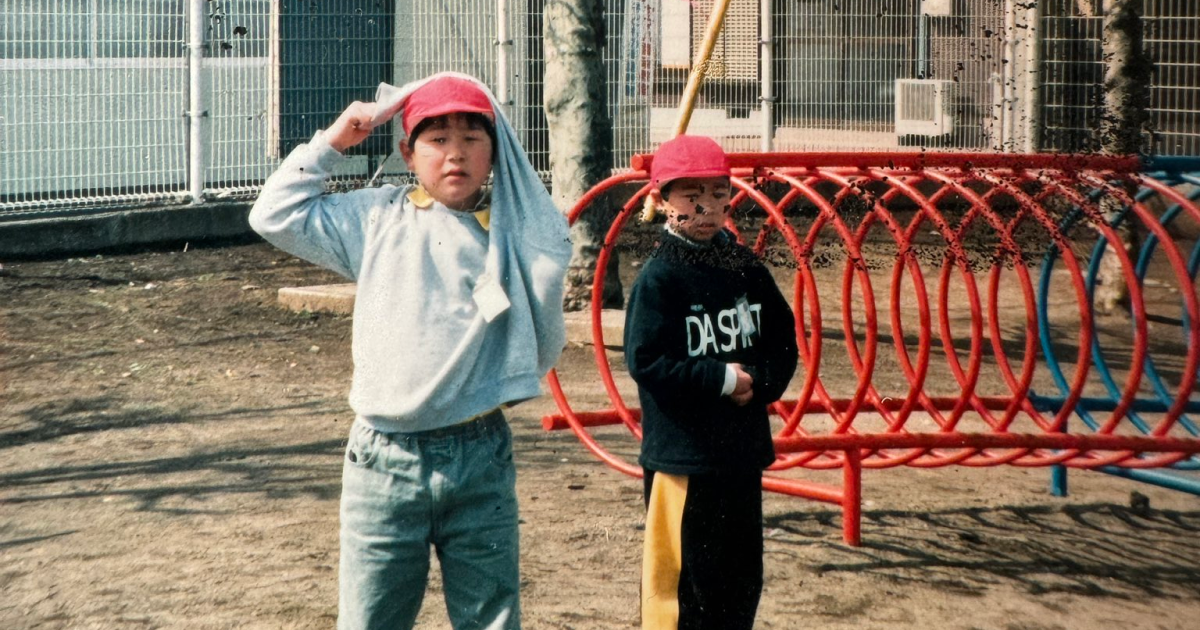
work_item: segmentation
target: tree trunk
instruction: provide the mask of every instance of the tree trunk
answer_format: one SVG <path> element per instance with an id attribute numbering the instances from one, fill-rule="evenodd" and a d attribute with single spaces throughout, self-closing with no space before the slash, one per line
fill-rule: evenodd
<path id="1" fill-rule="evenodd" d="M 1104 109 L 1100 123 L 1100 144 L 1104 153 L 1112 155 L 1145 154 L 1144 131 L 1148 120 L 1149 90 L 1151 63 L 1143 47 L 1142 26 L 1143 0 L 1105 0 L 1102 47 L 1105 63 L 1104 86 Z M 1100 312 L 1109 313 L 1128 303 L 1129 293 L 1115 247 L 1120 246 L 1127 253 L 1132 253 L 1138 242 L 1134 221 L 1131 216 L 1116 228 L 1120 243 L 1107 243 L 1098 272 L 1094 303 Z M 1109 194 L 1100 199 L 1100 209 L 1105 219 L 1111 222 L 1119 216 L 1124 207 L 1121 201 Z M 1131 197 L 1136 190 L 1129 189 Z"/>
<path id="2" fill-rule="evenodd" d="M 546 0 L 543 14 L 545 67 L 544 86 L 544 103 L 549 129 L 553 197 L 560 210 L 566 212 L 594 185 L 608 176 L 611 166 L 611 125 L 607 110 L 607 99 L 602 52 L 605 38 L 603 0 Z M 569 311 L 586 309 L 590 304 L 597 257 L 612 218 L 607 199 L 601 198 L 572 226 L 573 256 L 567 272 L 564 308 Z M 615 250 L 608 265 L 602 306 L 619 308 L 623 302 Z"/>

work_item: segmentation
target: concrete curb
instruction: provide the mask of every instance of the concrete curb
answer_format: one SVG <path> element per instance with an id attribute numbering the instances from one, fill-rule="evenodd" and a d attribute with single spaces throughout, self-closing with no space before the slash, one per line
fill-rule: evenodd
<path id="1" fill-rule="evenodd" d="M 564 314 L 568 342 L 578 344 L 593 345 L 592 326 L 592 314 L 590 309 L 585 311 L 569 312 Z M 623 347 L 623 342 L 625 318 L 625 311 L 616 309 L 603 309 L 601 314 L 602 322 L 603 343 L 606 347 L 613 348 Z"/>
<path id="2" fill-rule="evenodd" d="M 280 288 L 278 294 L 278 302 L 282 307 L 295 311 L 301 311 L 330 313 L 347 315 L 353 312 L 356 293 L 356 284 L 352 283 L 341 284 Z"/>
<path id="3" fill-rule="evenodd" d="M 99 251 L 163 242 L 193 242 L 253 235 L 247 220 L 251 202 L 214 202 L 197 205 L 173 206 L 125 210 L 67 217 L 59 216 L 0 222 L 0 258 L 8 260 L 60 256 Z"/>
<path id="4" fill-rule="evenodd" d="M 279 306 L 295 311 L 320 312 L 347 315 L 352 313 L 355 300 L 356 287 L 354 283 L 281 288 L 278 293 Z M 568 342 L 581 345 L 593 344 L 591 317 L 590 311 L 564 313 L 564 319 Z M 608 347 L 622 347 L 623 341 L 625 311 L 605 308 L 602 313 L 604 343 Z"/>

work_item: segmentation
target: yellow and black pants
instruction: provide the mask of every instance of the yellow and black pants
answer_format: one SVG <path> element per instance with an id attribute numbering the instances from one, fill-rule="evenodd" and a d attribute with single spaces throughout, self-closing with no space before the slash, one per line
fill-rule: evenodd
<path id="1" fill-rule="evenodd" d="M 647 509 L 641 593 L 642 630 L 751 630 L 762 590 L 763 574 L 762 501 L 761 473 L 673 475 L 646 469 L 644 491 Z"/>

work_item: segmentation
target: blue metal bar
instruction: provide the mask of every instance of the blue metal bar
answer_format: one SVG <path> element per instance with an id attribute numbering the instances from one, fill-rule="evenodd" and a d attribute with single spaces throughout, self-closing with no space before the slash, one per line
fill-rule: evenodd
<path id="1" fill-rule="evenodd" d="M 1060 465 L 1051 466 L 1050 491 L 1052 496 L 1059 497 L 1064 497 L 1068 495 L 1068 474 L 1067 467 Z"/>
<path id="2" fill-rule="evenodd" d="M 1200 156 L 1154 156 L 1143 159 L 1143 173 L 1164 172 L 1177 174 L 1192 173 L 1200 173 Z"/>
<path id="3" fill-rule="evenodd" d="M 1110 466 L 1096 469 L 1100 472 L 1140 482 L 1159 486 L 1200 496 L 1200 477 L 1186 476 L 1158 470 L 1132 469 Z"/>
<path id="4" fill-rule="evenodd" d="M 1052 271 L 1059 252 L 1058 245 L 1052 245 L 1046 252 L 1039 279 L 1036 308 L 1040 343 L 1048 368 L 1060 394 L 1065 394 L 1070 390 L 1056 356 L 1052 350 L 1048 312 L 1048 295 Z M 1051 469 L 1051 478 L 1050 491 L 1052 496 L 1065 497 L 1068 493 L 1068 472 L 1066 466 L 1054 465 Z M 1062 231 L 1069 228 L 1082 214 L 1082 210 L 1076 207 L 1065 217 L 1058 227 Z M 1030 392 L 1028 395 L 1031 403 L 1037 408 L 1040 400 L 1050 400 Z M 1063 399 L 1058 397 L 1059 404 L 1055 408 L 1061 408 Z M 1067 432 L 1067 422 L 1062 429 Z"/>
<path id="5" fill-rule="evenodd" d="M 1152 356 L 1147 355 L 1143 371 L 1159 399 L 1169 404 L 1174 398 L 1159 374 Z M 1135 273 L 1139 283 L 1143 284 L 1151 258 L 1159 240 L 1156 234 L 1151 232 L 1144 243 L 1136 264 Z M 1158 220 L 1165 227 L 1169 226 L 1182 212 L 1182 207 L 1178 204 L 1173 204 Z M 1191 323 L 1181 298 L 1181 330 L 1186 343 Z M 1200 240 L 1193 249 L 1188 271 L 1190 284 L 1194 286 L 1196 273 L 1193 265 L 1200 250 Z M 1179 418 L 1179 424 L 1193 436 L 1198 434 L 1196 425 L 1185 414 Z M 1138 193 L 1138 201 L 1142 201 L 1154 191 L 1143 189 Z"/>
<path id="6" fill-rule="evenodd" d="M 1122 393 L 1113 376 L 1099 342 L 1099 336 L 1095 329 L 1095 321 L 1093 317 L 1092 324 L 1092 338 L 1091 342 L 1092 360 L 1101 381 L 1111 397 L 1115 400 L 1119 399 Z M 1094 306 L 1094 293 L 1100 264 L 1105 253 L 1107 241 L 1103 236 L 1097 240 L 1092 252 L 1085 281 L 1087 290 L 1088 302 Z M 1151 428 L 1138 414 L 1131 408 L 1127 416 L 1130 422 L 1142 433 L 1147 433 Z M 1109 225 L 1115 229 L 1119 228 L 1132 208 L 1125 206 L 1118 214 L 1109 221 Z M 1131 325 L 1135 330 L 1138 322 L 1137 313 L 1130 309 Z M 1084 420 L 1093 429 L 1098 427 L 1090 417 Z M 1136 276 L 1139 282 L 1143 281 L 1144 270 L 1142 275 Z M 1131 370 L 1137 369 L 1137 366 L 1131 366 Z M 1147 355 L 1146 362 L 1151 360 Z"/>
<path id="7" fill-rule="evenodd" d="M 1047 367 L 1061 395 L 1067 394 L 1070 388 L 1062 371 L 1059 360 L 1053 351 L 1050 334 L 1051 330 L 1048 313 L 1050 282 L 1055 262 L 1060 252 L 1058 246 L 1054 245 L 1047 249 L 1044 259 L 1039 280 L 1036 308 L 1040 342 Z M 1062 233 L 1067 233 L 1079 219 L 1083 217 L 1083 210 L 1076 206 L 1060 223 L 1057 227 Z M 1077 406 L 1075 412 L 1093 431 L 1098 425 L 1086 408 L 1082 409 Z M 1092 191 L 1090 195 L 1094 200 L 1101 191 Z M 1089 285 L 1087 299 L 1091 301 L 1091 285 Z M 1031 402 L 1038 397 L 1031 392 L 1030 396 Z"/>
<path id="8" fill-rule="evenodd" d="M 1051 274 L 1060 250 L 1052 246 L 1046 254 L 1039 279 L 1037 311 L 1039 338 L 1048 367 L 1061 394 L 1067 394 L 1069 386 L 1051 346 L 1047 296 L 1049 292 Z M 1110 411 L 1115 409 L 1120 393 L 1104 359 L 1097 336 L 1093 332 L 1092 348 L 1094 363 L 1112 398 L 1085 398 L 1079 400 L 1074 412 L 1094 430 L 1098 425 L 1089 411 Z M 1131 403 L 1129 420 L 1143 432 L 1148 432 L 1148 427 L 1136 413 L 1166 412 L 1172 401 L 1154 365 L 1153 358 L 1147 355 L 1145 369 L 1159 400 L 1137 399 Z M 1132 479 L 1188 491 L 1193 486 L 1200 488 L 1200 483 L 1165 473 L 1117 468 L 1122 475 Z M 1140 283 L 1144 280 L 1152 254 L 1157 246 L 1157 237 L 1151 234 L 1139 253 L 1135 274 Z M 1059 497 L 1068 495 L 1068 467 L 1058 465 L 1051 468 L 1050 492 Z M 1094 292 L 1099 260 L 1106 242 L 1101 239 L 1092 255 L 1086 280 L 1087 297 L 1090 303 Z M 1030 392 L 1030 402 L 1041 411 L 1055 412 L 1061 408 L 1066 398 L 1038 396 Z M 1200 241 L 1192 251 L 1188 267 L 1189 276 L 1193 283 L 1200 264 Z M 1076 207 L 1057 227 L 1067 232 L 1082 215 L 1082 210 Z M 1177 469 L 1200 470 L 1200 458 L 1193 458 L 1175 465 Z M 1183 210 L 1176 204 L 1162 216 L 1163 225 L 1169 224 Z M 1181 417 L 1180 422 L 1189 433 L 1196 434 L 1196 426 L 1186 417 Z M 1137 200 L 1142 201 L 1154 194 L 1149 188 L 1138 191 Z M 1130 209 L 1126 207 L 1111 224 L 1118 227 Z M 1179 179 L 1200 185 L 1200 179 L 1188 173 Z M 1200 401 L 1187 404 L 1185 411 L 1200 412 Z M 1187 197 L 1194 200 L 1200 193 L 1198 188 Z M 1184 332 L 1190 324 L 1184 311 Z M 1101 191 L 1093 191 L 1089 196 L 1095 200 Z M 1200 158 L 1195 163 L 1200 167 Z"/>
<path id="9" fill-rule="evenodd" d="M 1052 273 L 1059 249 L 1057 245 L 1052 245 L 1046 252 L 1039 279 L 1036 308 L 1039 334 L 1039 341 L 1051 375 L 1062 394 L 1066 394 L 1070 389 L 1053 350 L 1050 335 L 1050 326 L 1048 314 L 1048 296 Z M 1078 218 L 1079 212 L 1077 208 L 1065 218 L 1059 228 L 1068 226 Z"/>
<path id="10" fill-rule="evenodd" d="M 1131 410 L 1143 413 L 1165 413 L 1173 401 L 1137 398 L 1131 404 Z M 1049 412 L 1055 412 L 1060 409 L 1065 401 L 1064 397 L 1042 396 L 1031 393 L 1028 397 L 1031 403 L 1038 411 Z M 1111 398 L 1097 397 L 1082 397 L 1076 407 L 1092 411 L 1113 411 L 1117 405 L 1117 401 Z M 1200 413 L 1200 400 L 1188 402 L 1185 406 L 1186 411 Z"/>

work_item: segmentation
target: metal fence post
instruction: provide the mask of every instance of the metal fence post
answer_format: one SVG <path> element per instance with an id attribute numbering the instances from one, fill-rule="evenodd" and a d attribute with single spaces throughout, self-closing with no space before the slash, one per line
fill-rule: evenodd
<path id="1" fill-rule="evenodd" d="M 773 50 L 774 41 L 773 28 L 772 4 L 771 0 L 760 0 L 760 28 L 761 32 L 760 47 L 761 107 L 763 121 L 762 126 L 761 152 L 773 152 L 774 126 L 774 107 L 775 97 L 773 91 L 773 65 L 774 61 Z"/>
<path id="2" fill-rule="evenodd" d="M 1015 37 L 1016 25 L 1014 0 L 1006 0 L 1004 7 L 1004 21 L 1003 56 L 1001 69 L 1002 93 L 1000 117 L 1001 137 L 1001 150 L 1005 152 L 1017 152 L 1014 134 L 1016 125 L 1014 108 L 1016 107 L 1016 71 L 1015 64 L 1016 50 Z"/>
<path id="3" fill-rule="evenodd" d="M 496 95 L 502 107 L 506 110 L 506 114 L 511 115 L 509 93 L 509 56 L 512 42 L 509 32 L 509 17 L 507 0 L 497 0 L 496 18 L 497 22 L 496 28 L 497 36 L 495 42 L 497 47 L 496 56 Z"/>
<path id="4" fill-rule="evenodd" d="M 202 203 L 204 199 L 205 173 L 205 157 L 203 131 L 203 122 L 208 113 L 205 108 L 206 98 L 203 79 L 204 37 L 204 15 L 206 0 L 191 0 L 188 7 L 188 19 L 189 31 L 188 44 L 189 104 L 187 114 L 189 124 L 188 163 L 188 185 L 192 203 Z"/>
<path id="5" fill-rule="evenodd" d="M 1043 3 L 1034 2 L 1026 5 L 1025 18 L 1026 25 L 1025 34 L 1027 44 L 1025 49 L 1026 61 L 1024 72 L 1026 73 L 1023 101 L 1026 114 L 1025 118 L 1025 142 L 1022 150 L 1027 153 L 1041 151 L 1041 139 L 1042 117 L 1044 113 L 1038 105 L 1040 96 L 1039 89 L 1041 78 L 1040 74 Z"/>

